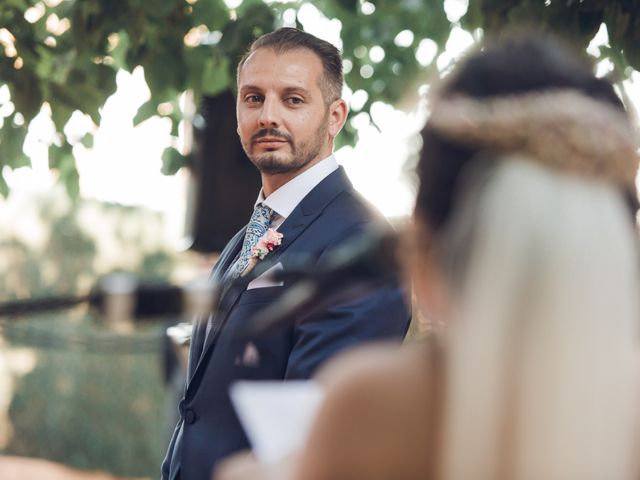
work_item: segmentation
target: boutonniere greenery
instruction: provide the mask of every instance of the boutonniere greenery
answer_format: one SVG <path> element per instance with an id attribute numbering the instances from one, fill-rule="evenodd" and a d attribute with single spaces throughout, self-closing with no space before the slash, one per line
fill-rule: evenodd
<path id="1" fill-rule="evenodd" d="M 281 245 L 283 234 L 278 232 L 274 228 L 269 228 L 265 234 L 260 238 L 256 244 L 252 247 L 250 261 L 246 268 L 242 274 L 243 277 L 250 272 L 257 264 L 260 261 L 264 260 L 265 257 L 276 248 Z"/>

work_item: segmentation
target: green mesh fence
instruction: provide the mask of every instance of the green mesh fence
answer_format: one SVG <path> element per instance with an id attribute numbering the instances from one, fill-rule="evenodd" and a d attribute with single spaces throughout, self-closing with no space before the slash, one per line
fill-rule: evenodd
<path id="1" fill-rule="evenodd" d="M 158 322 L 136 327 L 126 334 L 117 334 L 89 318 L 71 319 L 61 315 L 36 317 L 27 319 L 0 319 L 0 387 L 4 384 L 4 411 L 0 411 L 1 453 L 48 459 L 82 469 L 100 469 L 119 476 L 158 478 L 176 400 L 165 382 L 165 355 L 164 332 L 166 324 Z"/>

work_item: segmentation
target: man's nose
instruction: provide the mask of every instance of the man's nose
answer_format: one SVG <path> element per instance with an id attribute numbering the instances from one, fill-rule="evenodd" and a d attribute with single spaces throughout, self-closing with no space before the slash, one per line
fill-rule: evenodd
<path id="1" fill-rule="evenodd" d="M 277 128 L 279 125 L 279 106 L 277 101 L 269 98 L 265 98 L 262 107 L 260 114 L 259 120 L 259 124 L 260 128 Z"/>

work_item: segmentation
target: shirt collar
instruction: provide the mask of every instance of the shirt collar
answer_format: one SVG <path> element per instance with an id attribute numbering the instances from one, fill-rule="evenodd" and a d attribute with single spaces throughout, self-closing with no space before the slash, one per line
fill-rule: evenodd
<path id="1" fill-rule="evenodd" d="M 256 204 L 262 203 L 273 210 L 282 217 L 287 218 L 304 197 L 325 178 L 339 167 L 339 166 L 333 154 L 295 177 L 285 184 L 273 192 L 265 199 L 261 188 Z"/>

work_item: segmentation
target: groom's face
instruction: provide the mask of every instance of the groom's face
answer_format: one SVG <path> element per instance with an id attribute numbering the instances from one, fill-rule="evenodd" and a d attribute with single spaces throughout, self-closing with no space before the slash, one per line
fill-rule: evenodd
<path id="1" fill-rule="evenodd" d="M 249 56 L 239 72 L 237 108 L 238 132 L 244 149 L 248 156 L 263 174 L 279 174 L 300 171 L 331 154 L 333 133 L 330 127 L 330 106 L 326 105 L 321 87 L 323 68 L 320 58 L 312 51 L 302 48 L 280 53 L 265 47 L 257 50 Z"/>

